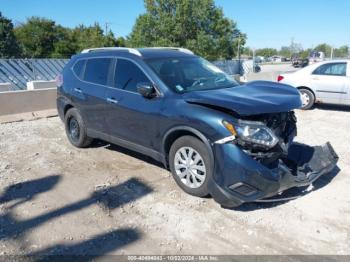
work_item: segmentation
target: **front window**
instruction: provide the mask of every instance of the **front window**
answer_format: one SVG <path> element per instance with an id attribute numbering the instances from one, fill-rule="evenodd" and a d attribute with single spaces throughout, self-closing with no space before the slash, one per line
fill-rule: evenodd
<path id="1" fill-rule="evenodd" d="M 172 90 L 178 93 L 183 93 L 193 91 L 216 89 L 232 87 L 238 85 L 238 83 L 215 66 L 202 58 L 196 57 L 183 58 L 150 59 L 146 61 L 148 64 L 168 87 Z"/>
<path id="2" fill-rule="evenodd" d="M 115 86 L 116 88 L 125 90 L 133 92 L 137 92 L 137 84 L 141 82 L 149 82 L 148 78 L 145 75 L 137 65 L 130 61 L 123 59 L 118 59 L 117 61 L 115 73 Z"/>

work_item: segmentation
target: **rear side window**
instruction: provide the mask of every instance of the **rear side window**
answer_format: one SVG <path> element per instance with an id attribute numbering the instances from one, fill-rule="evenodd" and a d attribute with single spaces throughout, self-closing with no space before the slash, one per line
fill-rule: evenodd
<path id="1" fill-rule="evenodd" d="M 346 70 L 347 64 L 345 63 L 330 63 L 328 64 L 324 64 L 315 69 L 313 72 L 314 75 L 323 75 L 340 76 L 346 76 Z"/>
<path id="2" fill-rule="evenodd" d="M 111 66 L 112 64 L 113 59 L 111 58 L 90 58 L 92 59 L 87 59 L 86 65 L 85 67 L 84 80 L 88 82 L 95 83 L 93 84 L 107 85 L 109 79 Z"/>
<path id="3" fill-rule="evenodd" d="M 81 60 L 77 61 L 73 67 L 73 70 L 77 77 L 78 76 L 80 78 L 82 78 L 84 68 L 86 60 Z"/>
<path id="4" fill-rule="evenodd" d="M 139 67 L 132 62 L 129 61 L 124 59 L 118 59 L 117 62 L 115 76 L 115 87 L 133 92 L 137 92 L 137 84 L 141 82 L 149 82 L 148 78 L 146 76 Z"/>

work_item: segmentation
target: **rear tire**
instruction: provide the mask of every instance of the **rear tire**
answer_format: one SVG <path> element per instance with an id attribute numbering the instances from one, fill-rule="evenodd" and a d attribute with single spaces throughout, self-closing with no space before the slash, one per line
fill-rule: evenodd
<path id="1" fill-rule="evenodd" d="M 181 188 L 188 194 L 199 197 L 205 197 L 209 195 L 208 184 L 212 176 L 212 168 L 208 150 L 204 143 L 198 139 L 192 136 L 184 136 L 177 139 L 171 146 L 169 154 L 169 164 L 173 177 L 180 188 Z"/>
<path id="2" fill-rule="evenodd" d="M 76 108 L 72 108 L 67 111 L 67 112 L 64 119 L 65 124 L 65 128 L 66 134 L 70 143 L 76 147 L 81 148 L 87 147 L 92 143 L 93 139 L 87 136 L 86 129 L 86 127 L 82 118 L 79 112 Z"/>
<path id="3" fill-rule="evenodd" d="M 307 89 L 301 88 L 299 91 L 301 95 L 302 105 L 301 109 L 303 110 L 307 110 L 311 108 L 314 104 L 315 100 L 315 96 L 314 95 L 311 91 Z"/>

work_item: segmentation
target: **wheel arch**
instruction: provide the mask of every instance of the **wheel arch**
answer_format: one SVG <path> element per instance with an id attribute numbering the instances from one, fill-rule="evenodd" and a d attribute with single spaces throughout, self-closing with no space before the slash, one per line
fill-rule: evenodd
<path id="1" fill-rule="evenodd" d="M 63 112 L 63 116 L 65 116 L 68 110 L 72 108 L 74 108 L 74 107 L 71 103 L 67 103 L 64 107 Z"/>
<path id="2" fill-rule="evenodd" d="M 309 90 L 314 96 L 316 100 L 316 95 L 314 91 L 310 88 L 306 86 L 300 86 L 296 88 L 299 89 L 297 90 L 304 89 Z"/>
<path id="3" fill-rule="evenodd" d="M 177 139 L 183 136 L 189 135 L 194 137 L 198 139 L 204 143 L 208 150 L 212 167 L 214 163 L 214 158 L 212 148 L 210 142 L 203 133 L 192 127 L 184 126 L 179 126 L 172 128 L 166 132 L 162 141 L 162 149 L 164 157 L 164 165 L 169 168 L 169 161 L 168 157 L 171 146 Z"/>

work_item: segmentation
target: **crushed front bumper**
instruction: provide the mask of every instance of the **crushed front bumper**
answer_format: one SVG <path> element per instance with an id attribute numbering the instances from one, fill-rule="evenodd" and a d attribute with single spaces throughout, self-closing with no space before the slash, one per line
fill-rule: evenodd
<path id="1" fill-rule="evenodd" d="M 215 183 L 210 183 L 209 189 L 213 198 L 223 206 L 230 207 L 238 206 L 245 202 L 251 202 L 272 196 L 289 188 L 305 186 L 311 184 L 321 176 L 332 171 L 336 165 L 338 157 L 330 143 L 328 142 L 321 146 L 310 146 L 298 143 L 294 143 L 289 147 L 286 161 L 279 160 L 277 166 L 271 169 L 259 163 L 232 143 L 215 146 L 215 153 L 216 161 L 213 179 Z"/>

